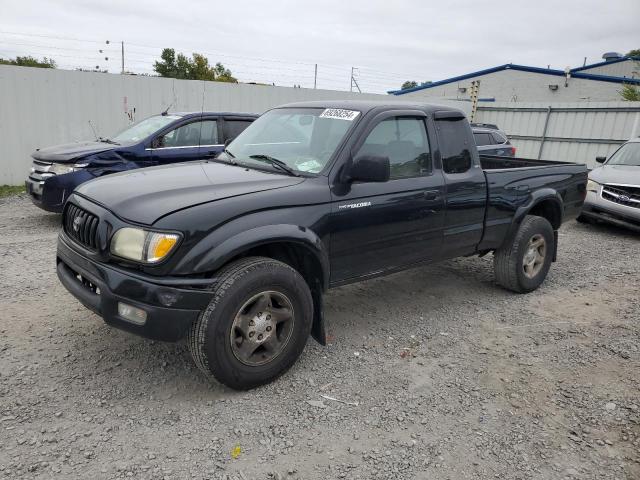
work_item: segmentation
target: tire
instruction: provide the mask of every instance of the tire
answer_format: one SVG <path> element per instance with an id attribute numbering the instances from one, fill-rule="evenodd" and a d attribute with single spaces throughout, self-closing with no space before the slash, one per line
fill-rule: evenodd
<path id="1" fill-rule="evenodd" d="M 504 245 L 494 253 L 494 267 L 496 282 L 506 289 L 519 293 L 525 293 L 535 290 L 542 284 L 548 273 L 555 248 L 554 230 L 549 221 L 542 217 L 527 215 L 523 220 L 515 234 L 508 243 Z M 534 247 L 541 244 L 544 248 Z"/>
<path id="2" fill-rule="evenodd" d="M 296 270 L 281 262 L 265 257 L 250 257 L 230 263 L 218 272 L 211 302 L 191 327 L 188 338 L 189 348 L 195 363 L 206 375 L 236 390 L 247 390 L 271 382 L 287 371 L 296 361 L 304 349 L 312 327 L 313 302 L 310 290 L 304 279 Z"/>

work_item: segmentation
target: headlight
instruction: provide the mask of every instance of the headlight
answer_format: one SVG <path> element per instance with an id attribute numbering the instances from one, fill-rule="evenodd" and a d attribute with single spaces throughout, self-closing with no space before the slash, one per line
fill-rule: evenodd
<path id="1" fill-rule="evenodd" d="M 180 239 L 180 235 L 173 233 L 165 233 L 149 231 L 137 228 L 126 227 L 118 230 L 113 237 L 111 241 L 110 248 L 111 253 L 119 257 L 145 263 L 158 263 L 169 255 L 174 249 Z"/>
<path id="2" fill-rule="evenodd" d="M 81 164 L 82 163 L 72 165 L 55 163 L 51 165 L 48 171 L 57 175 L 61 175 L 77 171 L 78 170 L 87 166 L 87 163 Z"/>
<path id="3" fill-rule="evenodd" d="M 595 192 L 597 193 L 599 190 L 600 184 L 594 181 L 589 179 L 587 182 L 586 190 L 588 191 Z"/>

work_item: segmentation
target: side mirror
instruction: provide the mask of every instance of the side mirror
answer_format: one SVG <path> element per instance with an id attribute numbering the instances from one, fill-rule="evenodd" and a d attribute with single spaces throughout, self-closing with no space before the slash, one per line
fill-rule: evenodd
<path id="1" fill-rule="evenodd" d="M 597 156 L 595 159 L 597 163 L 604 163 L 606 161 L 606 157 L 604 156 Z"/>
<path id="2" fill-rule="evenodd" d="M 348 173 L 348 177 L 350 181 L 372 182 L 385 182 L 389 180 L 390 176 L 390 162 L 389 158 L 385 156 L 367 155 L 363 155 L 358 157 L 354 160 Z"/>

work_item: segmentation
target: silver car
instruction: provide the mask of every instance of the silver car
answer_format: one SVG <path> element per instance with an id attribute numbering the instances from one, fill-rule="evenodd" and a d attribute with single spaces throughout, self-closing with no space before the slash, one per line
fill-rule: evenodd
<path id="1" fill-rule="evenodd" d="M 587 185 L 587 193 L 582 213 L 578 220 L 584 222 L 594 220 L 603 221 L 621 226 L 640 232 L 640 137 L 622 145 L 608 160 L 604 157 L 597 157 L 596 160 L 604 165 L 591 171 Z"/>

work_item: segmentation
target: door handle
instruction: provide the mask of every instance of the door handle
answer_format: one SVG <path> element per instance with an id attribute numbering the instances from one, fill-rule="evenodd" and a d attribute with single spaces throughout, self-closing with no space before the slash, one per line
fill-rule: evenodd
<path id="1" fill-rule="evenodd" d="M 216 151 L 209 151 L 203 156 L 208 157 L 213 157 L 217 156 L 220 152 Z"/>
<path id="2" fill-rule="evenodd" d="M 438 199 L 439 195 L 439 191 L 437 190 L 426 190 L 428 191 L 424 191 L 423 194 L 424 198 L 428 200 L 434 200 Z"/>

